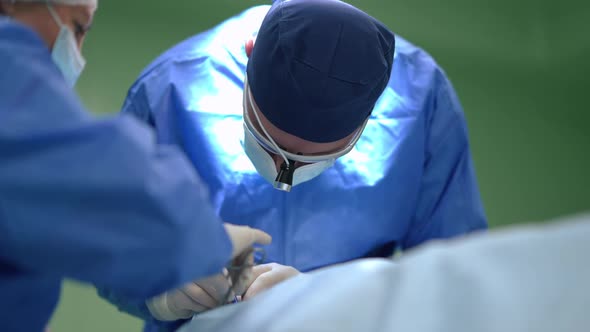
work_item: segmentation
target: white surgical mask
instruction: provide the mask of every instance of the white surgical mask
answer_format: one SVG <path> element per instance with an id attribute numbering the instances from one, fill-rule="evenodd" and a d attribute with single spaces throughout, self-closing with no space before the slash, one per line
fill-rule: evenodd
<path id="1" fill-rule="evenodd" d="M 74 34 L 70 28 L 64 24 L 62 22 L 52 6 L 47 4 L 49 11 L 55 21 L 60 28 L 60 31 L 53 47 L 52 54 L 52 59 L 62 73 L 67 83 L 73 87 L 76 83 L 85 66 L 86 62 L 80 52 L 75 39 Z"/>
<path id="2" fill-rule="evenodd" d="M 258 144 L 256 140 L 247 128 L 244 128 L 244 149 L 246 154 L 249 158 L 260 175 L 271 184 L 273 185 L 278 174 L 275 162 L 268 152 Z M 308 181 L 320 175 L 321 173 L 334 164 L 335 159 L 331 159 L 323 161 L 309 164 L 296 168 L 293 175 L 293 180 L 292 187 Z"/>
<path id="3" fill-rule="evenodd" d="M 243 147 L 246 154 L 256 169 L 259 174 L 269 183 L 273 184 L 275 180 L 278 173 L 274 162 L 270 155 L 266 151 L 265 149 L 261 147 L 251 133 L 244 127 L 244 143 Z"/>
<path id="4" fill-rule="evenodd" d="M 333 165 L 336 159 L 331 159 L 325 161 L 312 163 L 298 167 L 295 171 L 293 181 L 293 186 L 309 181 L 318 176 Z"/>

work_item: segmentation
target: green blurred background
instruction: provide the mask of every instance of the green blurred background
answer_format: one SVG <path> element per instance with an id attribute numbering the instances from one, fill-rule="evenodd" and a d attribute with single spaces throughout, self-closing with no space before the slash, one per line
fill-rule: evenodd
<path id="1" fill-rule="evenodd" d="M 570 1 L 551 2 L 500 0 L 402 0 L 394 1 L 371 0 L 349 2 L 385 22 L 395 32 L 427 50 L 443 67 L 454 84 L 462 101 L 469 124 L 472 148 L 482 196 L 491 225 L 495 227 L 516 222 L 537 221 L 590 209 L 590 129 L 589 89 L 590 57 L 590 2 Z M 144 66 L 165 50 L 180 40 L 206 29 L 246 8 L 267 2 L 242 0 L 179 0 L 173 1 L 103 0 L 95 19 L 95 25 L 86 42 L 84 52 L 89 64 L 78 86 L 84 102 L 92 111 L 103 114 L 118 112 L 128 89 Z M 51 324 L 52 332 L 109 331 L 140 331 L 140 321 L 121 313 L 98 297 L 92 288 L 68 282 L 64 288 L 60 305 Z"/>

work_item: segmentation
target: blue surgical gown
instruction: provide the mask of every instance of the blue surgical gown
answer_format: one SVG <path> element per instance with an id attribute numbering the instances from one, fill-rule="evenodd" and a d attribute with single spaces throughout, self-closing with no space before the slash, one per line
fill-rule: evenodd
<path id="1" fill-rule="evenodd" d="M 0 16 L 0 323 L 0 332 L 43 331 L 57 303 L 62 279 L 69 278 L 114 290 L 131 303 L 142 304 L 146 298 L 203 276 L 219 273 L 230 257 L 231 245 L 204 185 L 181 150 L 171 146 L 157 146 L 150 128 L 129 116 L 98 120 L 87 113 L 52 61 L 48 48 L 33 31 L 5 17 Z"/>
<path id="2" fill-rule="evenodd" d="M 408 249 L 434 238 L 447 238 L 486 228 L 486 221 L 478 190 L 470 152 L 465 118 L 461 106 L 452 86 L 442 70 L 426 52 L 398 37 L 391 80 L 379 100 L 360 140 L 353 151 L 338 160 L 335 165 L 313 180 L 295 187 L 288 193 L 277 191 L 258 174 L 243 150 L 242 94 L 247 60 L 244 48 L 245 41 L 256 33 L 269 6 L 257 6 L 229 19 L 210 30 L 187 39 L 164 53 L 145 69 L 129 92 L 123 108 L 124 113 L 133 114 L 155 128 L 159 143 L 181 146 L 210 190 L 216 213 L 225 221 L 253 226 L 265 230 L 273 236 L 273 243 L 266 248 L 266 259 L 307 271 L 328 265 L 363 257 L 389 256 L 397 249 Z"/>

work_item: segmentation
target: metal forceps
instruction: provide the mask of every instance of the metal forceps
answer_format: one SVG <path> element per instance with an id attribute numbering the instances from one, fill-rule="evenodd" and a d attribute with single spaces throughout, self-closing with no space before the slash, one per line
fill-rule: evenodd
<path id="1" fill-rule="evenodd" d="M 264 262 L 266 253 L 263 248 L 258 248 L 250 247 L 234 258 L 226 268 L 228 272 L 227 276 L 230 286 L 220 305 L 223 305 L 229 303 L 235 303 L 239 302 L 239 298 L 237 298 L 243 294 L 237 294 L 236 289 L 243 282 L 244 274 L 249 269 L 256 265 L 260 264 Z M 257 253 L 259 257 L 257 259 L 256 255 Z"/>

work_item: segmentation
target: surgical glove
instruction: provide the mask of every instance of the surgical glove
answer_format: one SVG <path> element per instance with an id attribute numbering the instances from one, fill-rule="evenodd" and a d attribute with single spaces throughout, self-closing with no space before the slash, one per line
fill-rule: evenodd
<path id="1" fill-rule="evenodd" d="M 198 313 L 209 310 L 226 303 L 229 299 L 224 297 L 229 294 L 232 299 L 234 295 L 233 292 L 228 292 L 231 286 L 227 276 L 227 269 L 224 273 L 196 281 L 188 284 L 181 288 L 164 293 L 145 302 L 153 317 L 161 321 L 172 321 L 189 318 Z"/>
<path id="2" fill-rule="evenodd" d="M 233 245 L 232 258 L 234 258 L 250 247 L 254 244 L 269 245 L 272 241 L 272 237 L 264 231 L 246 226 L 236 225 L 225 223 L 224 224 L 225 229 Z"/>
<path id="3" fill-rule="evenodd" d="M 274 263 L 257 265 L 253 267 L 251 279 L 252 280 L 242 299 L 247 300 L 252 297 L 265 290 L 270 288 L 279 283 L 290 278 L 302 274 L 298 270 L 292 267 Z"/>

